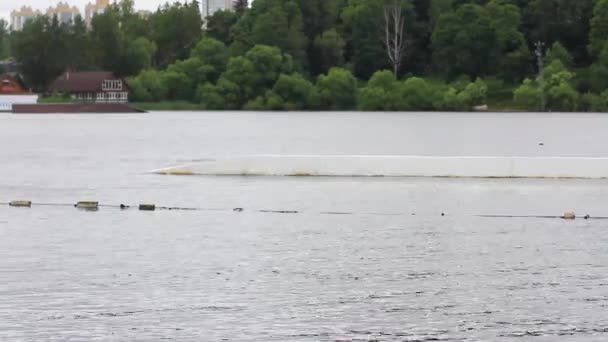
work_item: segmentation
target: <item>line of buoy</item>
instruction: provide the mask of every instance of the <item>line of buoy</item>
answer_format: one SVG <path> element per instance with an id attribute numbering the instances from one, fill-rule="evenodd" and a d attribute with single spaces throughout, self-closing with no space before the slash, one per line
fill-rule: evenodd
<path id="1" fill-rule="evenodd" d="M 562 215 L 557 216 L 545 215 L 477 215 L 477 217 L 488 218 L 526 218 L 547 219 L 553 219 L 574 220 L 578 218 L 574 212 L 567 212 Z M 585 220 L 595 219 L 596 220 L 604 220 L 608 219 L 608 217 L 593 217 L 588 214 L 582 217 Z"/>
<path id="2" fill-rule="evenodd" d="M 6 203 L 0 202 L 0 205 L 7 205 L 11 207 L 22 208 L 31 208 L 34 206 L 41 206 L 74 207 L 81 210 L 88 211 L 97 211 L 101 208 L 110 208 L 124 210 L 135 208 L 140 211 L 156 211 L 160 210 L 173 211 L 231 211 L 237 213 L 245 212 L 245 208 L 239 207 L 230 209 L 214 208 L 199 208 L 177 207 L 158 206 L 152 203 L 143 203 L 135 206 L 123 204 L 117 205 L 105 204 L 101 204 L 97 201 L 80 201 L 74 204 L 50 203 L 36 203 L 29 200 L 16 200 Z M 551 219 L 574 220 L 578 218 L 574 212 L 566 212 L 562 215 L 474 215 L 475 217 L 486 218 L 517 218 L 540 219 Z M 332 211 L 322 211 L 317 214 L 326 215 L 355 215 L 359 214 L 368 215 L 395 216 L 416 216 L 416 213 L 363 213 Z M 250 211 L 254 212 L 274 214 L 300 214 L 304 212 L 294 210 L 278 210 L 256 209 Z M 592 216 L 588 214 L 582 217 L 585 220 L 608 220 L 608 217 Z M 439 215 L 443 217 L 448 215 L 442 211 Z"/>

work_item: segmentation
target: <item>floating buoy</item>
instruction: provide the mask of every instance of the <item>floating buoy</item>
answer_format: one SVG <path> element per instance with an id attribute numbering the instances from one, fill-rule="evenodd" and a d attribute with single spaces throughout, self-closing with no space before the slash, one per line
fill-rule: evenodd
<path id="1" fill-rule="evenodd" d="M 562 217 L 563 219 L 568 220 L 572 220 L 576 219 L 576 216 L 574 212 L 566 212 Z"/>
<path id="2" fill-rule="evenodd" d="M 235 208 L 234 207 L 233 212 L 241 212 L 245 210 L 242 208 Z"/>
<path id="3" fill-rule="evenodd" d="M 81 202 L 77 202 L 74 206 L 79 209 L 94 211 L 99 209 L 99 203 L 94 201 L 79 201 Z"/>
<path id="4" fill-rule="evenodd" d="M 11 201 L 9 204 L 9 206 L 14 207 L 26 207 L 30 208 L 32 206 L 32 202 L 30 201 L 17 200 L 15 201 Z"/>
<path id="5" fill-rule="evenodd" d="M 155 204 L 140 204 L 139 206 L 139 210 L 142 211 L 155 211 L 156 209 L 156 208 Z"/>
<path id="6" fill-rule="evenodd" d="M 584 217 L 585 220 L 588 220 L 592 217 L 588 214 L 585 216 Z"/>
<path id="7" fill-rule="evenodd" d="M 130 208 L 130 206 L 124 204 L 120 204 L 119 208 L 122 210 Z"/>

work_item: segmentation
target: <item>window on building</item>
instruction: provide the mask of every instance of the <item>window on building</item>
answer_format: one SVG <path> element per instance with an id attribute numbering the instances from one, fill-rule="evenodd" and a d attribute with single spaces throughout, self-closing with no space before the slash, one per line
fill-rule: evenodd
<path id="1" fill-rule="evenodd" d="M 121 91 L 122 89 L 122 81 L 120 80 L 104 80 L 102 85 L 102 89 L 105 91 Z"/>

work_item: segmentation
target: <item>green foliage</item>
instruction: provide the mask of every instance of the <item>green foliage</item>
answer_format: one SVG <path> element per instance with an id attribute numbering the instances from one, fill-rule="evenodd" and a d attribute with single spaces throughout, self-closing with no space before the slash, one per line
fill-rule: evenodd
<path id="1" fill-rule="evenodd" d="M 69 94 L 64 94 L 54 93 L 48 96 L 38 98 L 38 103 L 51 104 L 62 103 L 66 103 L 75 102 L 70 98 Z"/>
<path id="2" fill-rule="evenodd" d="M 517 107 L 532 110 L 539 110 L 541 101 L 541 95 L 539 87 L 535 84 L 529 79 L 525 79 L 520 87 L 517 88 L 514 93 L 514 102 Z"/>
<path id="3" fill-rule="evenodd" d="M 251 10 L 238 21 L 234 28 L 234 33 L 235 41 L 232 47 L 234 52 L 240 54 L 248 50 L 256 45 L 264 45 L 275 46 L 287 54 L 291 55 L 298 65 L 307 65 L 306 52 L 308 44 L 308 40 L 303 31 L 303 22 L 301 10 L 295 0 L 257 0 L 252 3 Z"/>
<path id="4" fill-rule="evenodd" d="M 468 104 L 470 108 L 476 105 L 481 105 L 486 103 L 487 91 L 488 90 L 487 86 L 483 80 L 478 77 L 475 82 L 468 84 L 465 88 L 461 93 L 464 98 L 466 103 Z"/>
<path id="5" fill-rule="evenodd" d="M 590 112 L 608 112 L 608 90 L 600 94 L 590 93 L 586 93 L 580 96 L 579 110 Z"/>
<path id="6" fill-rule="evenodd" d="M 511 77 L 514 69 L 518 72 L 527 70 L 524 66 L 529 61 L 529 54 L 523 34 L 519 30 L 521 23 L 521 17 L 519 8 L 513 5 L 507 4 L 494 0 L 483 6 L 469 3 L 461 6 L 455 11 L 449 11 L 439 17 L 432 36 L 433 56 L 437 69 L 441 70 L 450 78 L 463 74 L 474 76 L 493 74 L 497 71 L 504 77 Z"/>
<path id="7" fill-rule="evenodd" d="M 608 86 L 608 0 L 255 0 L 250 9 L 245 0 L 238 1 L 236 11 L 218 11 L 203 21 L 197 1 L 167 3 L 147 17 L 135 12 L 132 0 L 121 0 L 93 18 L 90 29 L 79 16 L 70 24 L 60 24 L 56 19 L 41 17 L 29 22 L 22 31 L 8 31 L 6 22 L 0 20 L 0 58 L 15 57 L 27 87 L 42 91 L 65 70 L 106 70 L 128 77 L 132 100 L 176 103 L 193 102 L 196 108 L 221 109 L 310 109 L 345 110 L 355 108 L 367 110 L 470 110 L 472 106 L 485 103 L 509 106 L 513 100 L 518 108 L 538 110 L 541 93 L 545 96 L 548 110 L 597 110 L 603 106 L 604 91 Z M 386 6 L 396 2 L 402 5 L 406 46 L 401 73 L 396 78 L 382 71 L 390 67 L 384 42 Z M 535 58 L 529 49 L 538 40 L 550 46 L 544 58 L 547 66 L 542 80 L 534 80 L 537 69 Z M 317 80 L 312 90 L 310 80 Z"/>
<path id="8" fill-rule="evenodd" d="M 593 16 L 590 23 L 591 27 L 589 41 L 589 46 L 588 46 L 590 54 L 595 56 L 599 56 L 605 48 L 608 37 L 608 0 L 597 0 L 593 10 Z"/>
<path id="9" fill-rule="evenodd" d="M 567 50 L 571 52 L 576 62 L 589 63 L 589 58 L 587 52 L 587 46 L 589 41 L 590 25 L 590 20 L 593 14 L 594 3 L 598 0 L 531 0 L 518 3 L 524 14 L 524 23 L 522 30 L 530 45 L 535 42 L 540 41 L 545 42 L 548 46 L 557 41 L 561 42 Z"/>
<path id="10" fill-rule="evenodd" d="M 571 111 L 575 111 L 578 105 L 578 101 L 579 95 L 576 91 L 568 82 L 562 82 L 552 87 L 548 91 L 548 105 L 551 110 L 556 111 L 560 111 L 564 112 Z"/>
<path id="11" fill-rule="evenodd" d="M 156 65 L 167 65 L 177 60 L 186 58 L 190 55 L 190 50 L 201 38 L 203 24 L 198 1 L 193 1 L 182 4 L 179 1 L 172 5 L 166 4 L 149 17 L 153 41 L 157 44 Z"/>
<path id="12" fill-rule="evenodd" d="M 344 51 L 346 44 L 336 29 L 331 29 L 326 31 L 321 35 L 315 38 L 313 46 L 313 56 L 311 59 L 311 68 L 313 69 L 313 73 L 324 73 L 334 66 L 342 66 L 344 63 Z"/>
<path id="13" fill-rule="evenodd" d="M 398 88 L 397 93 L 396 106 L 398 110 L 417 111 L 422 111 L 433 110 L 436 96 L 435 91 L 425 80 L 416 77 L 412 77 L 401 83 Z"/>
<path id="14" fill-rule="evenodd" d="M 225 11 L 221 10 L 209 16 L 211 17 L 206 18 L 207 32 L 206 32 L 209 37 L 221 42 L 226 45 L 232 44 L 231 29 L 237 22 L 239 18 L 235 12 L 229 11 Z"/>
<path id="15" fill-rule="evenodd" d="M 376 72 L 371 78 L 366 86 L 361 90 L 359 98 L 359 109 L 366 111 L 387 111 L 396 110 L 396 90 L 398 86 L 398 83 L 394 75 L 391 71 L 386 70 Z"/>
<path id="16" fill-rule="evenodd" d="M 319 104 L 319 95 L 317 90 L 314 85 L 299 74 L 286 75 L 282 74 L 279 77 L 273 88 L 266 93 L 263 98 L 259 97 L 248 104 L 245 108 L 250 110 L 254 109 L 287 110 L 314 110 L 318 108 Z"/>
<path id="17" fill-rule="evenodd" d="M 347 6 L 342 13 L 341 18 L 348 33 L 346 41 L 350 48 L 350 58 L 346 59 L 353 65 L 353 71 L 358 78 L 369 79 L 375 72 L 389 67 L 385 49 L 381 39 L 383 31 L 383 9 L 381 1 L 373 0 L 349 0 Z"/>
<path id="18" fill-rule="evenodd" d="M 608 45 L 605 46 L 601 53 L 595 62 L 590 66 L 588 76 L 582 80 L 586 81 L 588 84 L 588 88 L 593 91 L 597 93 L 602 92 L 603 90 L 608 88 Z"/>
<path id="19" fill-rule="evenodd" d="M 214 110 L 221 110 L 225 109 L 226 105 L 225 100 L 222 94 L 220 87 L 209 83 L 200 86 L 197 91 L 199 100 L 205 109 Z"/>
<path id="20" fill-rule="evenodd" d="M 471 109 L 467 103 L 467 99 L 453 87 L 450 87 L 440 94 L 440 98 L 435 101 L 435 107 L 440 110 L 447 111 L 468 111 Z"/>
<path id="21" fill-rule="evenodd" d="M 39 91 L 43 90 L 66 69 L 68 61 L 63 57 L 64 49 L 67 49 L 65 42 L 65 30 L 61 27 L 56 19 L 52 21 L 45 17 L 38 17 L 28 22 L 22 31 L 15 32 L 12 43 L 12 50 L 15 57 L 20 63 L 20 72 L 27 83 L 35 90 Z"/>
<path id="22" fill-rule="evenodd" d="M 357 81 L 350 71 L 340 68 L 332 68 L 327 75 L 320 75 L 317 82 L 317 88 L 320 98 L 321 109 L 326 110 L 350 110 L 356 108 L 357 102 L 357 96 L 358 90 L 357 85 Z"/>
<path id="23" fill-rule="evenodd" d="M 567 70 L 561 61 L 556 59 L 545 69 L 543 77 L 543 82 L 539 84 L 526 79 L 522 85 L 514 91 L 514 100 L 517 105 L 524 108 L 540 108 L 541 99 L 544 93 L 546 101 L 546 109 L 553 111 L 573 111 L 577 109 L 580 95 L 574 88 L 571 83 L 574 77 L 573 73 Z"/>
<path id="24" fill-rule="evenodd" d="M 127 81 L 131 90 L 130 99 L 131 101 L 140 102 L 146 102 L 163 101 L 167 99 L 168 90 L 162 79 L 162 73 L 155 70 L 146 70 L 137 76 L 129 78 Z"/>
<path id="25" fill-rule="evenodd" d="M 0 19 L 0 60 L 7 58 L 9 55 L 9 35 L 8 24 L 4 19 Z"/>
<path id="26" fill-rule="evenodd" d="M 573 63 L 573 58 L 564 46 L 560 42 L 555 42 L 552 46 L 547 52 L 545 58 L 545 64 L 551 64 L 554 60 L 559 60 L 564 66 L 571 67 Z"/>

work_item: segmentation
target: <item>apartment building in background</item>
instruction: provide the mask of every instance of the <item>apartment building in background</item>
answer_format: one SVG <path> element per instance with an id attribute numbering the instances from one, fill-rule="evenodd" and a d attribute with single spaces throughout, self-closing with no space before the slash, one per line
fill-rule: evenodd
<path id="1" fill-rule="evenodd" d="M 97 0 L 93 3 L 88 3 L 85 7 L 85 15 L 84 19 L 88 27 L 91 25 L 92 18 L 97 14 L 102 14 L 110 4 L 109 0 Z"/>
<path id="2" fill-rule="evenodd" d="M 15 10 L 11 12 L 10 21 L 11 29 L 18 31 L 22 30 L 24 26 L 28 21 L 33 19 L 41 15 L 40 11 L 34 10 L 30 7 L 26 6 L 22 6 L 19 10 Z"/>
<path id="3" fill-rule="evenodd" d="M 212 15 L 216 12 L 220 10 L 230 10 L 234 9 L 234 5 L 235 1 L 233 0 L 202 0 L 201 3 L 202 8 L 201 13 L 204 18 L 208 17 Z"/>
<path id="4" fill-rule="evenodd" d="M 65 24 L 69 24 L 75 21 L 76 17 L 80 15 L 80 10 L 75 6 L 70 6 L 68 3 L 60 2 L 54 7 L 49 7 L 46 12 L 46 15 L 51 18 L 56 16 L 59 22 Z"/>
<path id="5" fill-rule="evenodd" d="M 45 13 L 47 16 L 52 17 L 56 16 L 61 23 L 68 23 L 73 22 L 78 15 L 81 15 L 80 9 L 75 6 L 71 6 L 66 2 L 59 2 L 56 6 L 48 8 Z M 22 8 L 11 12 L 10 23 L 10 28 L 15 31 L 20 31 L 28 21 L 38 16 L 42 15 L 42 13 L 27 6 L 20 7 Z M 95 0 L 95 2 L 90 2 L 85 6 L 83 19 L 88 26 L 90 26 L 93 17 L 97 14 L 103 13 L 110 5 L 110 0 Z"/>

